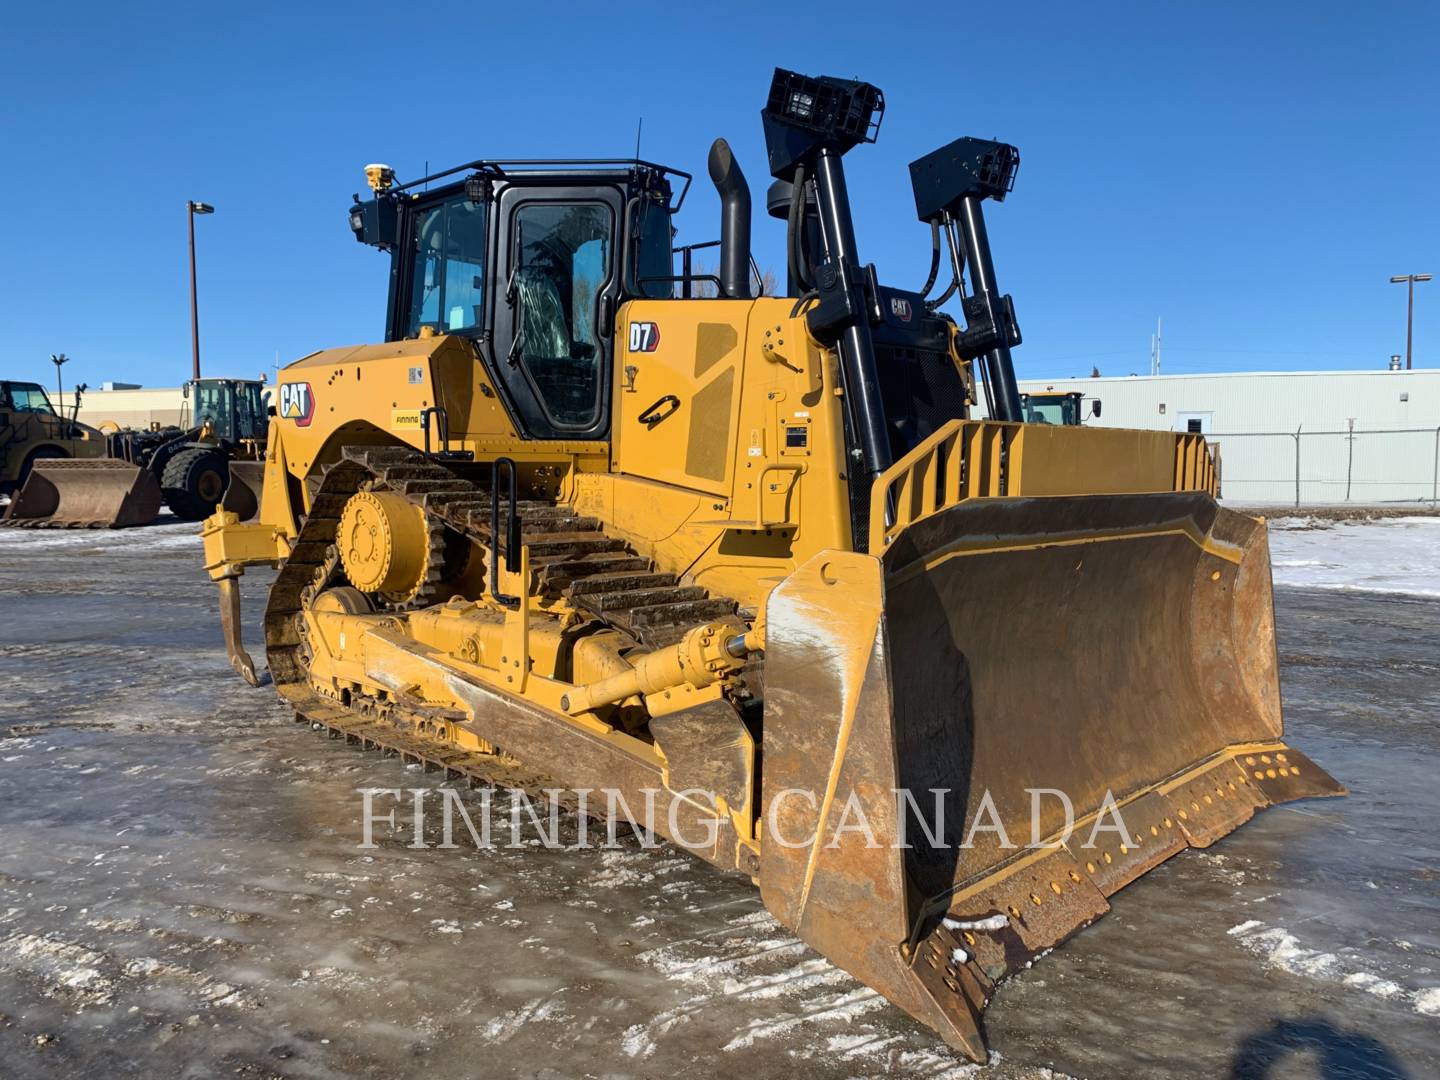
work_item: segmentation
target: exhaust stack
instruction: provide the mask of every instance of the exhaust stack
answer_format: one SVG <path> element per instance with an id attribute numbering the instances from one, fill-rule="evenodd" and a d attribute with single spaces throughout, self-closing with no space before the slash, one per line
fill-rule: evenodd
<path id="1" fill-rule="evenodd" d="M 712 145 L 708 159 L 709 173 L 720 197 L 722 207 L 719 275 L 722 293 L 726 298 L 749 299 L 751 216 L 751 197 L 748 184 L 726 140 L 718 137 Z"/>

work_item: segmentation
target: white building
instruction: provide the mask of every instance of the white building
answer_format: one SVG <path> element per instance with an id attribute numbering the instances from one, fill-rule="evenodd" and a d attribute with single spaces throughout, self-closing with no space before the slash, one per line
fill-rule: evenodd
<path id="1" fill-rule="evenodd" d="M 1089 416 L 1094 399 L 1102 403 L 1101 415 L 1085 423 L 1105 426 L 1201 432 L 1220 446 L 1222 497 L 1247 502 L 1385 502 L 1435 499 L 1440 483 L 1440 369 L 1403 371 L 1318 371 L 1022 380 L 1021 393 L 1080 392 L 1083 396 L 1082 414 Z"/>
<path id="2" fill-rule="evenodd" d="M 106 430 L 117 430 L 121 428 L 148 429 L 154 424 L 162 427 L 180 424 L 186 404 L 182 387 L 142 388 L 131 385 L 106 383 L 106 389 L 86 391 L 82 396 L 78 419 L 82 423 Z M 73 408 L 73 397 L 66 393 L 66 414 Z"/>

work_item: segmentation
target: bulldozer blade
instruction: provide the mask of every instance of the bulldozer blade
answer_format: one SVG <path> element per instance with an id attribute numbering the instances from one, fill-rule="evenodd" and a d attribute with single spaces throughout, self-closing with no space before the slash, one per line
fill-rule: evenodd
<path id="1" fill-rule="evenodd" d="M 229 480 L 220 504 L 220 508 L 236 514 L 239 521 L 248 521 L 258 516 L 264 477 L 264 461 L 241 461 L 231 460 L 228 465 Z"/>
<path id="2" fill-rule="evenodd" d="M 1219 507 L 1207 494 L 1171 494 L 968 500 L 909 526 L 881 556 L 822 552 L 777 586 L 767 605 L 765 754 L 760 887 L 767 907 L 801 938 L 979 1061 L 986 1057 L 979 1018 L 996 984 L 1109 910 L 1108 896 L 1183 848 L 1208 846 L 1273 802 L 1344 793 L 1344 788 L 1283 740 L 1265 523 Z"/>
<path id="3" fill-rule="evenodd" d="M 36 461 L 24 486 L 12 501 L 1 524 L 14 527 L 97 528 L 119 528 L 149 524 L 158 515 L 162 499 L 159 484 L 149 471 L 119 459 L 99 458 L 95 459 L 44 459 Z"/>

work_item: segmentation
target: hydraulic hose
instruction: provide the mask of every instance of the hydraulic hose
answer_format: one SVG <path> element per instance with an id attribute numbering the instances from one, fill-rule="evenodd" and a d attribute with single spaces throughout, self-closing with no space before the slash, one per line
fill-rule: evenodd
<path id="1" fill-rule="evenodd" d="M 814 283 L 804 251 L 804 215 L 806 196 L 806 171 L 803 164 L 796 167 L 787 222 L 787 261 L 790 278 L 798 285 L 802 293 L 814 290 Z"/>
<path id="2" fill-rule="evenodd" d="M 940 231 L 938 222 L 931 221 L 932 254 L 928 277 L 920 292 L 922 300 L 926 298 L 935 284 L 938 276 L 941 257 L 941 248 Z M 950 296 L 948 291 L 942 300 L 937 302 L 936 307 Z"/>

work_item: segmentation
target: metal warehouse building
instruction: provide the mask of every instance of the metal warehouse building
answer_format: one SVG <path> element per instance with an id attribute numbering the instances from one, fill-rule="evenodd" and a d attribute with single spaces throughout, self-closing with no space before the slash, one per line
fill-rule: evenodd
<path id="1" fill-rule="evenodd" d="M 1202 432 L 1219 447 L 1223 499 L 1249 502 L 1376 502 L 1434 500 L 1440 492 L 1440 370 L 1382 371 L 1365 370 L 1112 377 L 1021 381 L 1021 393 L 1080 392 L 1084 397 L 1083 414 L 1089 415 L 1093 399 L 1103 402 L 1101 416 L 1085 423 L 1106 426 Z"/>

